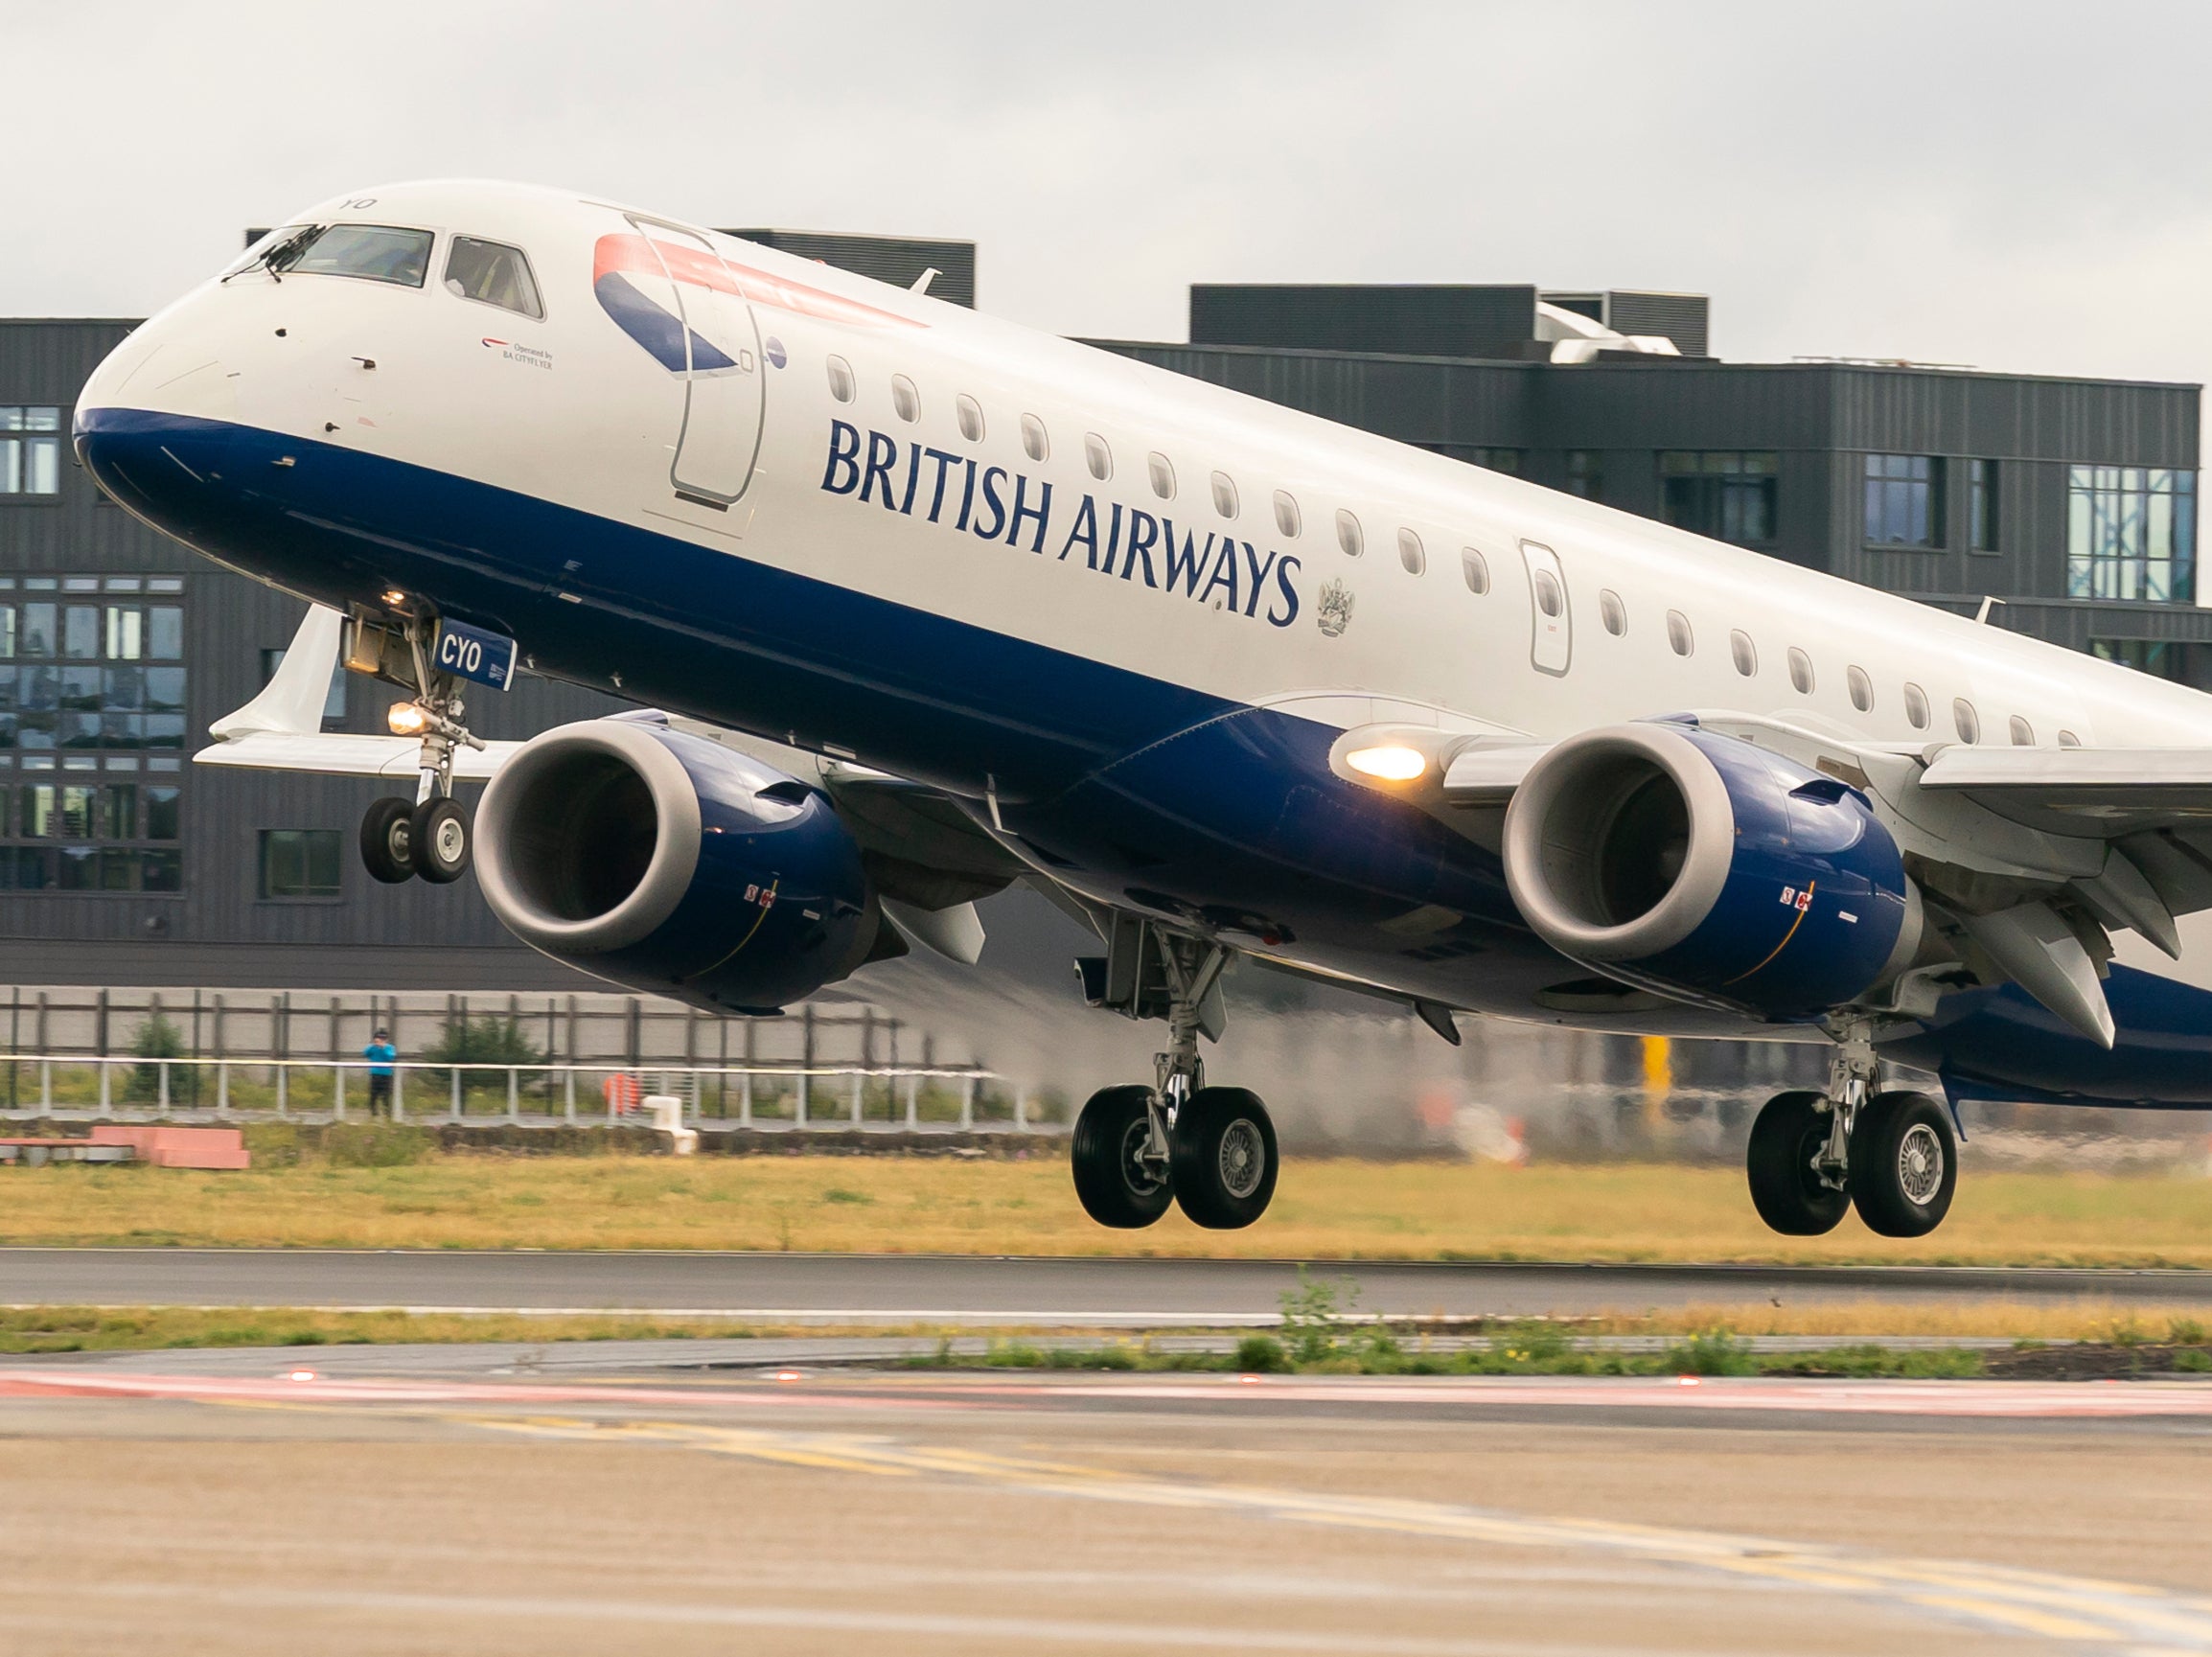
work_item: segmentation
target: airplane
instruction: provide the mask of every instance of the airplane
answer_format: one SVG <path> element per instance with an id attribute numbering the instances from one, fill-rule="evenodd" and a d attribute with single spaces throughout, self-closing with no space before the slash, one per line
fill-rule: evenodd
<path id="1" fill-rule="evenodd" d="M 1250 1226 L 1269 1206 L 1280 1159 L 1263 1101 L 1208 1079 L 1200 1044 L 1223 1033 L 1223 971 L 1240 959 L 1392 1001 L 1456 1044 L 1460 1012 L 1606 1032 L 1814 1044 L 1828 1053 L 1827 1086 L 1779 1093 L 1758 1113 L 1745 1160 L 1753 1206 L 1782 1234 L 1826 1233 L 1853 1208 L 1878 1235 L 1921 1236 L 1943 1221 L 1958 1181 L 1958 1106 L 1972 1099 L 2197 1108 L 2212 1101 L 2212 995 L 2110 958 L 2125 931 L 2179 958 L 2178 916 L 2212 907 L 2212 700 L 2182 686 L 932 299 L 642 210 L 541 187 L 439 180 L 369 189 L 310 207 L 127 336 L 91 379 L 74 415 L 75 453 L 109 495 L 150 526 L 313 605 L 268 689 L 215 726 L 200 763 L 390 778 L 362 823 L 362 858 L 378 880 L 452 882 L 473 865 L 491 909 L 525 943 L 605 980 L 724 1013 L 768 1014 L 916 945 L 972 963 L 983 942 L 975 901 L 1023 881 L 1096 932 L 1077 977 L 1089 1005 L 1166 1026 L 1151 1078 L 1102 1087 L 1081 1109 L 1071 1146 L 1077 1199 L 1105 1227 L 1148 1226 L 1174 1205 L 1205 1228 Z M 612 693 L 636 708 L 491 746 L 469 729 L 468 706 L 521 671 Z M 387 737 L 320 733 L 322 690 L 335 657 L 397 688 Z"/>

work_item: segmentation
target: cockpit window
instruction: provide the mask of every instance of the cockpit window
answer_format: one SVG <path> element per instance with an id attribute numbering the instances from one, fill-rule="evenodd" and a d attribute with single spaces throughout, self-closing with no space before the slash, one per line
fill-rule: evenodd
<path id="1" fill-rule="evenodd" d="M 465 236 L 453 237 L 445 271 L 445 286 L 451 293 L 539 320 L 543 319 L 543 308 L 527 258 L 519 248 Z"/>
<path id="2" fill-rule="evenodd" d="M 270 246 L 260 260 L 278 277 L 295 274 L 328 274 L 419 288 L 425 285 L 433 238 L 429 231 L 359 224 L 335 224 L 309 228 L 302 234 Z"/>

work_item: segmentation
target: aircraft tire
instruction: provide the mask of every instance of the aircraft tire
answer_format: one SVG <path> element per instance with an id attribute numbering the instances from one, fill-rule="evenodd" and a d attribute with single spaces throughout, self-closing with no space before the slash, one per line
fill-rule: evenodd
<path id="1" fill-rule="evenodd" d="M 472 836 L 469 814 L 460 801 L 450 796 L 435 796 L 413 808 L 410 834 L 411 850 L 416 870 L 424 880 L 435 884 L 449 884 L 462 878 L 472 863 Z"/>
<path id="2" fill-rule="evenodd" d="M 403 884 L 415 876 L 411 834 L 415 801 L 400 796 L 385 796 L 374 801 L 365 814 L 360 826 L 359 846 L 363 863 L 371 877 L 383 884 Z"/>
<path id="3" fill-rule="evenodd" d="M 1086 1212 L 1097 1223 L 1115 1229 L 1141 1229 L 1158 1220 L 1174 1201 L 1170 1182 L 1138 1157 L 1148 1132 L 1147 1113 L 1152 1090 L 1138 1085 L 1106 1088 L 1094 1094 L 1080 1113 L 1071 1140 L 1071 1159 L 1077 1196 Z"/>
<path id="4" fill-rule="evenodd" d="M 1749 1185 L 1755 1209 L 1771 1230 L 1785 1235 L 1819 1235 L 1834 1230 L 1851 1205 L 1851 1194 L 1821 1184 L 1811 1162 L 1830 1134 L 1831 1115 L 1824 1109 L 1825 1095 L 1814 1091 L 1791 1091 L 1775 1095 L 1763 1106 L 1754 1123 L 1745 1158 Z"/>
<path id="5" fill-rule="evenodd" d="M 1230 1230 L 1250 1226 L 1263 1214 L 1275 1192 L 1279 1163 L 1276 1135 L 1263 1102 L 1247 1089 L 1201 1088 L 1178 1111 L 1171 1137 L 1174 1196 L 1192 1223 L 1208 1229 Z"/>
<path id="6" fill-rule="evenodd" d="M 1867 1228 L 1883 1236 L 1909 1238 L 1927 1234 L 1943 1222 L 1954 1195 L 1958 1170 L 1956 1140 L 1948 1115 L 1940 1101 L 1918 1092 L 1899 1091 L 1877 1093 L 1862 1109 L 1853 1130 L 1850 1157 L 1850 1195 Z"/>

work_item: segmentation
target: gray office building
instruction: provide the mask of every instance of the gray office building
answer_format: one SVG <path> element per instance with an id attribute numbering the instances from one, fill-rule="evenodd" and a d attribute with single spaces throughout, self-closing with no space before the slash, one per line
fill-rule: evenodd
<path id="1" fill-rule="evenodd" d="M 1530 288 L 1193 289 L 1191 344 L 1112 342 L 1114 351 L 1958 610 L 2004 598 L 1993 621 L 2197 683 L 2212 682 L 2212 612 L 2194 606 L 2198 387 L 1983 374 L 1893 363 L 1735 364 L 1710 357 L 1705 301 L 1691 294 L 1553 291 Z M 191 767 L 209 723 L 247 701 L 266 679 L 302 616 L 301 603 L 199 559 L 106 502 L 70 457 L 67 435 L 79 388 L 133 324 L 109 320 L 0 321 L 0 982 L 572 991 L 591 982 L 517 944 L 490 915 L 470 878 L 450 887 L 375 885 L 356 854 L 356 828 L 379 783 Z M 934 265 L 933 292 L 972 300 L 973 247 L 774 232 L 777 244 L 907 282 Z M 480 735 L 511 738 L 615 708 L 611 699 L 527 677 L 470 709 Z M 380 732 L 391 692 L 343 676 L 333 683 L 327 728 Z M 1560 312 L 1597 326 L 1562 361 Z"/>

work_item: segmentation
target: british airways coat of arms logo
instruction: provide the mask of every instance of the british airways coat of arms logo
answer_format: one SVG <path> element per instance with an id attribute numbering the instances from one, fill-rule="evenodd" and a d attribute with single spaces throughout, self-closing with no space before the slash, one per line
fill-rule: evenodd
<path id="1" fill-rule="evenodd" d="M 1322 586 L 1316 596 L 1316 619 L 1322 633 L 1330 638 L 1341 636 L 1348 625 L 1354 607 L 1354 597 L 1341 579 L 1332 579 Z"/>

